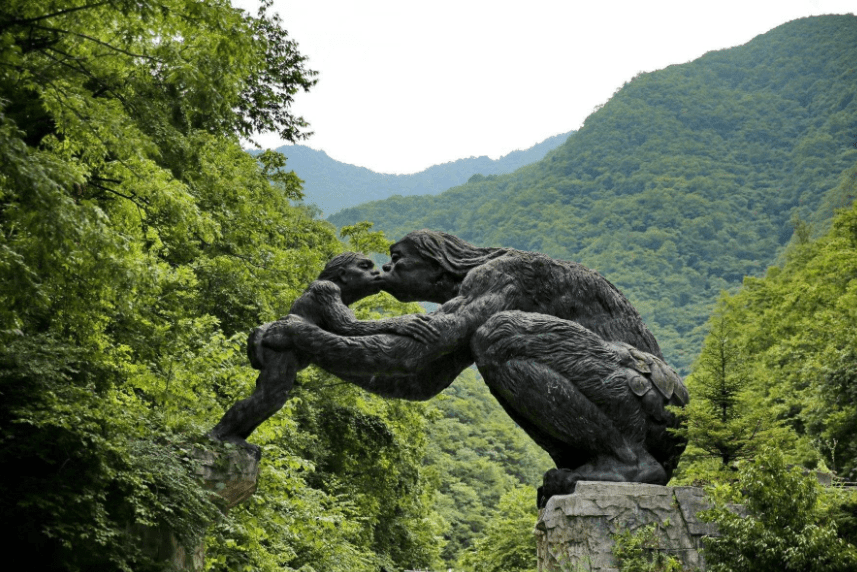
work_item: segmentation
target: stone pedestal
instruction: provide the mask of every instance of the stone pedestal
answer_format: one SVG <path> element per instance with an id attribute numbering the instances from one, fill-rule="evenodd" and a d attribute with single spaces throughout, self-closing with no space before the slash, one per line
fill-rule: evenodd
<path id="1" fill-rule="evenodd" d="M 196 450 L 195 455 L 200 464 L 196 474 L 202 481 L 205 487 L 211 490 L 225 501 L 225 510 L 228 510 L 250 498 L 256 490 L 259 470 L 260 455 L 240 449 L 226 454 L 222 454 L 212 451 Z"/>
<path id="2" fill-rule="evenodd" d="M 577 483 L 575 494 L 551 497 L 540 515 L 536 528 L 538 564 L 539 572 L 565 571 L 618 572 L 612 552 L 613 542 L 612 535 L 621 530 L 635 531 L 648 524 L 669 522 L 669 526 L 662 526 L 658 534 L 663 551 L 680 559 L 687 568 L 698 567 L 704 571 L 704 562 L 699 552 L 702 536 L 716 535 L 716 526 L 700 521 L 695 514 L 708 507 L 702 489 L 694 487 L 670 487 L 633 483 L 585 482 Z"/>
<path id="3" fill-rule="evenodd" d="M 223 508 L 224 512 L 250 498 L 256 489 L 259 470 L 259 455 L 240 449 L 225 454 L 204 450 L 195 450 L 194 455 L 199 462 L 196 474 L 206 488 L 224 500 Z M 140 525 L 134 525 L 133 529 L 140 542 L 143 552 L 155 561 L 164 565 L 164 569 L 179 572 L 200 572 L 204 571 L 205 545 L 203 541 L 190 552 L 179 544 L 170 530 L 164 527 L 151 527 Z"/>

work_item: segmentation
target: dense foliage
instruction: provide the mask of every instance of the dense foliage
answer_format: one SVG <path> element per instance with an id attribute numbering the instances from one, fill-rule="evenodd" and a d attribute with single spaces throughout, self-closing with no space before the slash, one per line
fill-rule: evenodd
<path id="1" fill-rule="evenodd" d="M 722 485 L 713 491 L 718 505 L 702 514 L 705 519 L 717 523 L 722 536 L 704 539 L 708 569 L 712 572 L 782 572 L 786 571 L 843 572 L 857 569 L 857 547 L 839 536 L 831 508 L 839 505 L 847 494 L 838 490 L 823 490 L 813 476 L 804 475 L 799 468 L 787 469 L 781 454 L 774 449 L 766 449 L 759 454 L 753 463 L 743 464 L 736 485 Z M 738 514 L 725 501 L 738 501 L 747 514 Z"/>
<path id="2" fill-rule="evenodd" d="M 525 150 L 517 150 L 495 160 L 486 156 L 465 158 L 439 165 L 435 165 L 417 173 L 400 175 L 377 173 L 366 168 L 346 164 L 331 158 L 323 151 L 315 150 L 303 145 L 282 146 L 276 150 L 289 158 L 289 168 L 300 174 L 303 184 L 306 203 L 316 205 L 327 215 L 365 202 L 383 199 L 395 195 L 434 195 L 474 178 L 510 173 L 523 166 L 541 160 L 550 151 L 562 144 L 572 133 L 564 133 L 549 138 Z"/>
<path id="3" fill-rule="evenodd" d="M 693 398 L 688 406 L 675 412 L 684 422 L 680 431 L 688 440 L 688 445 L 681 459 L 681 466 L 674 480 L 688 483 L 726 481 L 734 479 L 734 470 L 739 460 L 753 458 L 762 446 L 778 446 L 790 451 L 796 446 L 796 435 L 786 427 L 778 416 L 778 408 L 772 407 L 761 398 L 766 394 L 765 378 L 758 376 L 758 362 L 750 357 L 739 332 L 742 326 L 729 312 L 729 299 L 722 301 L 709 323 L 709 331 L 700 354 L 686 383 Z"/>
<path id="4" fill-rule="evenodd" d="M 690 446 L 679 468 L 685 479 L 706 479 L 720 467 L 732 470 L 738 458 L 750 456 L 763 445 L 776 446 L 785 451 L 788 461 L 812 467 L 819 461 L 850 481 L 857 478 L 857 352 L 857 314 L 855 310 L 857 287 L 857 207 L 841 210 L 833 219 L 831 229 L 817 240 L 809 240 L 807 232 L 799 233 L 784 257 L 783 266 L 770 268 L 764 278 L 745 278 L 742 289 L 734 296 L 725 296 L 688 385 L 695 399 L 688 412 Z M 857 188 L 857 166 L 845 173 L 838 193 L 853 193 Z M 729 362 L 724 365 L 725 376 L 716 374 L 723 346 Z M 728 398 L 728 411 L 725 423 L 718 413 Z M 731 387 L 731 397 L 726 398 L 725 386 Z M 726 378 L 726 384 L 719 384 L 719 378 Z"/>
<path id="5" fill-rule="evenodd" d="M 425 459 L 426 472 L 436 479 L 437 492 L 434 507 L 445 522 L 443 534 L 446 541 L 442 554 L 448 568 L 486 571 L 504 560 L 500 554 L 514 554 L 513 560 L 527 563 L 521 570 L 534 568 L 535 538 L 530 533 L 536 518 L 536 486 L 541 484 L 542 474 L 553 466 L 551 458 L 514 424 L 493 398 L 475 369 L 468 369 L 439 396 L 428 403 L 431 421 L 428 426 L 428 447 Z M 515 570 L 510 561 L 509 568 L 496 570 Z M 522 528 L 517 528 L 524 521 L 529 522 Z M 519 530 L 514 534 L 508 535 L 510 530 Z"/>
<path id="6" fill-rule="evenodd" d="M 515 247 L 578 261 L 600 271 L 628 295 L 655 333 L 669 361 L 687 373 L 701 346 L 705 322 L 722 290 L 736 288 L 744 276 L 760 276 L 793 234 L 792 215 L 807 219 L 820 233 L 835 208 L 848 204 L 854 195 L 836 193 L 841 174 L 857 157 L 857 68 L 857 16 L 824 16 L 789 22 L 740 47 L 709 53 L 696 61 L 641 75 L 626 84 L 565 143 L 542 161 L 511 174 L 478 180 L 432 197 L 396 197 L 345 210 L 329 219 L 338 225 L 371 219 L 393 239 L 420 227 L 448 231 L 478 245 Z"/>
<path id="7" fill-rule="evenodd" d="M 331 226 L 289 203 L 302 197 L 297 176 L 283 173 L 284 157 L 269 152 L 253 158 L 240 149 L 239 137 L 274 128 L 287 140 L 299 139 L 305 123 L 289 111 L 293 95 L 315 82 L 296 46 L 265 6 L 255 18 L 221 1 L 13 0 L 0 5 L 0 408 L 0 462 L 4 468 L 0 510 L 8 524 L 7 544 L 26 550 L 27 567 L 43 570 L 145 570 L 147 563 L 131 533 L 137 525 L 164 525 L 189 547 L 201 538 L 217 509 L 193 477 L 193 448 L 216 446 L 201 437 L 229 405 L 251 391 L 255 372 L 245 365 L 244 339 L 249 328 L 283 314 L 330 257 L 343 249 Z M 440 541 L 428 503 L 433 493 L 422 472 L 425 418 L 422 405 L 375 400 L 315 370 L 300 378 L 293 401 L 253 436 L 266 452 L 257 495 L 211 531 L 208 566 L 214 570 L 367 570 L 428 566 L 438 558 Z M 360 317 L 378 316 L 378 310 L 415 311 L 380 296 L 358 308 Z"/>
<path id="8" fill-rule="evenodd" d="M 688 572 L 683 566 L 679 558 L 663 550 L 661 539 L 662 531 L 673 524 L 668 520 L 663 523 L 655 523 L 643 526 L 634 531 L 626 529 L 617 531 L 612 535 L 614 543 L 612 550 L 619 572 Z"/>
<path id="9" fill-rule="evenodd" d="M 717 523 L 723 536 L 707 541 L 706 556 L 712 570 L 732 571 L 751 570 L 853 570 L 857 564 L 857 498 L 851 488 L 819 487 L 814 471 L 804 474 L 805 468 L 834 471 L 837 482 L 854 481 L 857 470 L 855 389 L 857 385 L 855 290 L 857 283 L 857 205 L 836 214 L 830 230 L 817 240 L 810 240 L 810 228 L 800 223 L 781 266 L 770 268 L 764 278 L 746 278 L 738 294 L 723 296 L 699 358 L 687 382 L 694 399 L 685 411 L 689 444 L 674 481 L 712 483 L 711 491 L 720 504 L 705 517 Z M 852 194 L 857 186 L 857 166 L 847 171 L 839 192 Z M 750 516 L 735 514 L 725 501 L 742 503 Z"/>
<path id="10" fill-rule="evenodd" d="M 536 568 L 535 538 L 532 529 L 536 517 L 533 502 L 532 487 L 513 488 L 502 496 L 495 512 L 491 514 L 483 533 L 474 543 L 470 550 L 463 555 L 462 564 L 466 569 L 475 572 L 534 572 Z"/>

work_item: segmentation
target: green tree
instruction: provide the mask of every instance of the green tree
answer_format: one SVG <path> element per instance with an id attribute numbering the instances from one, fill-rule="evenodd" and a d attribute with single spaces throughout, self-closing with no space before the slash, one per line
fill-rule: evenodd
<path id="1" fill-rule="evenodd" d="M 781 454 L 774 449 L 766 449 L 752 462 L 742 464 L 737 484 L 721 485 L 712 491 L 717 503 L 715 507 L 702 514 L 706 520 L 717 524 L 721 536 L 705 538 L 705 556 L 711 572 L 770 572 L 811 570 L 820 572 L 853 570 L 857 565 L 857 548 L 839 537 L 828 506 L 831 494 L 823 492 L 815 477 L 804 475 L 800 468 L 788 469 Z M 740 502 L 747 510 L 747 516 L 737 514 L 725 504 L 727 500 Z"/>
<path id="2" fill-rule="evenodd" d="M 687 437 L 688 445 L 681 459 L 676 481 L 684 482 L 729 480 L 734 478 L 734 470 L 740 460 L 753 457 L 761 446 L 775 444 L 788 448 L 794 441 L 788 430 L 784 428 L 767 401 L 765 385 L 759 382 L 740 330 L 741 325 L 729 311 L 731 304 L 728 296 L 724 296 L 717 310 L 710 320 L 710 328 L 700 355 L 694 365 L 693 372 L 686 380 L 692 399 L 688 407 L 674 410 L 684 421 L 685 425 L 679 432 Z"/>
<path id="3" fill-rule="evenodd" d="M 470 550 L 463 554 L 461 562 L 465 569 L 475 572 L 530 572 L 534 570 L 536 562 L 535 539 L 532 530 L 537 516 L 533 501 L 533 490 L 529 487 L 519 487 L 503 494 L 497 509 L 488 522 L 483 535 L 476 540 Z"/>
<path id="4" fill-rule="evenodd" d="M 3 473 L 0 511 L 16 525 L 11 544 L 34 549 L 28 557 L 32 568 L 66 570 L 145 570 L 148 564 L 134 541 L 129 524 L 166 525 L 189 547 L 200 538 L 217 509 L 193 477 L 192 449 L 228 406 L 251 390 L 255 373 L 247 366 L 244 345 L 249 328 L 282 315 L 330 257 L 343 249 L 330 225 L 314 218 L 312 211 L 289 203 L 301 196 L 298 176 L 283 171 L 283 156 L 266 152 L 255 159 L 240 149 L 239 139 L 270 128 L 292 142 L 305 134 L 305 122 L 290 112 L 293 95 L 315 83 L 303 57 L 265 1 L 253 17 L 221 1 L 13 0 L 0 6 L 0 340 L 0 463 L 17 469 Z M 370 419 L 379 432 L 396 436 L 399 467 L 376 493 L 364 486 L 358 503 L 347 501 L 348 487 L 322 486 L 318 482 L 358 482 L 358 477 L 307 453 L 295 401 L 253 435 L 266 450 L 259 494 L 211 531 L 208 561 L 212 569 L 288 570 L 311 566 L 330 571 L 376 570 L 379 561 L 399 566 L 430 562 L 438 541 L 428 533 L 403 540 L 398 534 L 411 520 L 432 519 L 424 498 L 431 495 L 419 471 L 422 442 L 419 409 L 367 411 L 367 406 L 341 401 L 343 429 L 354 419 Z M 325 374 L 309 372 L 303 378 L 336 383 Z M 388 446 L 374 461 L 385 464 L 394 455 Z M 420 493 L 409 497 L 401 483 Z M 375 533 L 383 525 L 394 532 Z"/>
<path id="5" fill-rule="evenodd" d="M 747 403 L 755 411 L 768 412 L 780 428 L 770 434 L 787 440 L 769 443 L 781 445 L 791 461 L 812 468 L 820 459 L 829 468 L 848 478 L 854 475 L 854 427 L 857 412 L 850 397 L 854 392 L 854 328 L 855 324 L 853 284 L 857 269 L 856 211 L 853 206 L 838 212 L 829 231 L 817 240 L 803 240 L 798 236 L 783 257 L 783 267 L 771 267 L 764 279 L 746 278 L 742 290 L 725 303 L 723 315 L 732 325 L 728 339 L 742 350 L 750 387 L 754 387 L 755 399 Z M 843 189 L 854 185 L 853 167 L 842 182 Z"/>
<path id="6" fill-rule="evenodd" d="M 340 229 L 340 237 L 348 240 L 348 245 L 352 250 L 366 254 L 373 252 L 386 254 L 392 242 L 385 237 L 383 231 L 370 231 L 374 224 L 370 222 L 365 221 L 349 226 L 345 226 Z"/>

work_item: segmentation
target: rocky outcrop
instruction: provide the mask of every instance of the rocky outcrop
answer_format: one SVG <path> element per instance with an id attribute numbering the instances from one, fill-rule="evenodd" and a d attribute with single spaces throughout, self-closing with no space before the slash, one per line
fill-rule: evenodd
<path id="1" fill-rule="evenodd" d="M 260 456 L 255 452 L 239 449 L 226 453 L 198 449 L 193 453 L 198 462 L 196 474 L 206 488 L 219 498 L 224 513 L 235 506 L 249 499 L 256 490 Z M 162 564 L 165 570 L 180 572 L 200 572 L 204 571 L 205 547 L 204 540 L 192 550 L 188 550 L 180 544 L 170 530 L 166 527 L 150 527 L 137 524 L 133 526 L 133 530 L 138 539 L 143 553 L 156 562 Z"/>

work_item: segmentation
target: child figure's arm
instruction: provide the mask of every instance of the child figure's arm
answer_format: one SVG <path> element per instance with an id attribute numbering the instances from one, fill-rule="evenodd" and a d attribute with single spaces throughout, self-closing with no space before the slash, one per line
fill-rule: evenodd
<path id="1" fill-rule="evenodd" d="M 328 281 L 315 281 L 307 290 L 306 294 L 313 304 L 313 314 L 322 318 L 317 325 L 335 334 L 345 336 L 365 336 L 377 334 L 395 334 L 411 337 L 423 343 L 432 343 L 438 340 L 440 333 L 431 323 L 431 317 L 424 314 L 417 314 L 365 321 L 358 320 L 351 309 L 342 302 L 340 286 Z"/>

